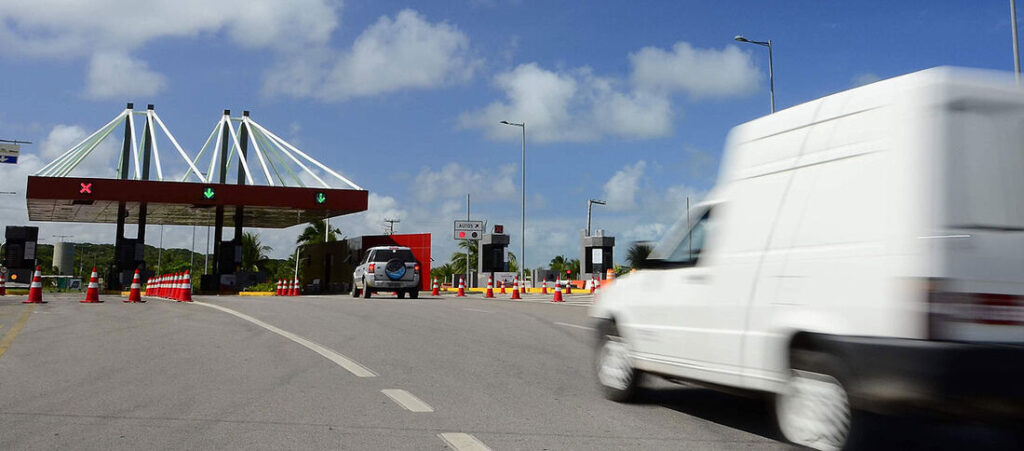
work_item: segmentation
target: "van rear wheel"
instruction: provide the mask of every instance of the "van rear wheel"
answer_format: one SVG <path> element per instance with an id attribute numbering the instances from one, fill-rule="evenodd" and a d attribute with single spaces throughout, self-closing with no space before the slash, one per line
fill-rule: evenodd
<path id="1" fill-rule="evenodd" d="M 830 451 L 856 449 L 861 441 L 864 430 L 865 416 L 851 408 L 846 375 L 839 359 L 823 353 L 803 350 L 792 350 L 791 375 L 782 393 L 775 395 L 775 415 L 780 430 L 786 439 L 795 444 L 813 449 Z"/>
<path id="2" fill-rule="evenodd" d="M 610 321 L 603 321 L 598 327 L 598 342 L 597 342 L 595 363 L 597 379 L 603 394 L 606 398 L 617 402 L 627 402 L 635 399 L 638 390 L 639 380 L 643 373 L 633 368 L 629 352 L 629 346 L 619 333 L 615 324 Z"/>

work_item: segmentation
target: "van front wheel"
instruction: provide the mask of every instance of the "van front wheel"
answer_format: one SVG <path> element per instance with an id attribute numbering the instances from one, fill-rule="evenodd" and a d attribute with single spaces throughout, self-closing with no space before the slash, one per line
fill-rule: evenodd
<path id="1" fill-rule="evenodd" d="M 609 320 L 600 324 L 598 328 L 598 339 L 595 362 L 597 379 L 604 396 L 608 399 L 618 402 L 627 402 L 635 398 L 641 373 L 633 367 L 629 353 L 629 348 L 626 342 L 620 335 L 615 324 Z"/>

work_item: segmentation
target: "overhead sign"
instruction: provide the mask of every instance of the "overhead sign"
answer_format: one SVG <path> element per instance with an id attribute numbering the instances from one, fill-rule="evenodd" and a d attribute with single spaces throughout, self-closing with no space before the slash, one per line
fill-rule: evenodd
<path id="1" fill-rule="evenodd" d="M 0 163 L 17 164 L 18 159 L 20 152 L 20 145 L 11 143 L 0 143 Z"/>
<path id="2" fill-rule="evenodd" d="M 318 204 L 324 204 L 326 201 L 326 194 L 322 192 L 317 192 L 315 195 L 315 202 Z"/>
<path id="3" fill-rule="evenodd" d="M 81 181 L 80 186 L 79 194 L 90 194 L 92 193 L 91 188 L 92 190 L 92 182 L 82 182 Z"/>
<path id="4" fill-rule="evenodd" d="M 479 240 L 482 238 L 484 227 L 483 221 L 470 221 L 466 220 L 462 221 L 456 220 L 454 223 L 454 239 L 459 240 Z"/>
<path id="5" fill-rule="evenodd" d="M 211 187 L 205 187 L 202 192 L 202 195 L 205 200 L 213 200 L 215 196 L 215 190 Z"/>

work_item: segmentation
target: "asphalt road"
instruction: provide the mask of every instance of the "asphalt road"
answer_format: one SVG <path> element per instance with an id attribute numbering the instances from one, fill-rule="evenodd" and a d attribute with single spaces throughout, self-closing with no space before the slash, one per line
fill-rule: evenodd
<path id="1" fill-rule="evenodd" d="M 652 380 L 637 404 L 619 404 L 601 399 L 590 370 L 593 334 L 586 316 L 587 296 L 573 296 L 566 304 L 553 304 L 536 294 L 521 302 L 450 297 L 403 300 L 375 296 L 371 301 L 344 296 L 264 297 L 196 297 L 192 304 L 150 299 L 146 304 L 123 304 L 120 298 L 103 296 L 104 304 L 79 304 L 80 295 L 47 295 L 48 304 L 24 306 L 15 295 L 0 299 L 0 449 L 319 449 L 460 450 L 769 449 L 788 449 L 774 429 L 767 402 Z"/>

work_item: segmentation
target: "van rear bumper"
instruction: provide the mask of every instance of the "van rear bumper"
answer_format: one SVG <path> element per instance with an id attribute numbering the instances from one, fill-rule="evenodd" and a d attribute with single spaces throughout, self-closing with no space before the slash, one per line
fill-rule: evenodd
<path id="1" fill-rule="evenodd" d="M 858 337 L 822 336 L 828 344 L 846 364 L 850 372 L 848 381 L 851 400 L 855 407 L 882 413 L 921 411 L 958 416 L 993 418 L 1024 418 L 1024 346 L 956 343 L 924 340 Z"/>

